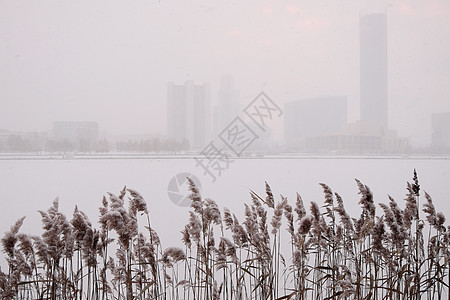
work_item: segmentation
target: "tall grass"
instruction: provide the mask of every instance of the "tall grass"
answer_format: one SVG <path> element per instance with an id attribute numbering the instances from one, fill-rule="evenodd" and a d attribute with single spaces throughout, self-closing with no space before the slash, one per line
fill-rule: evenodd
<path id="1" fill-rule="evenodd" d="M 94 227 L 86 215 L 76 207 L 70 220 L 58 209 L 58 198 L 47 211 L 41 211 L 43 234 L 37 237 L 18 232 L 25 218 L 19 219 L 4 236 L 1 241 L 8 267 L 6 273 L 0 272 L 0 299 L 191 299 L 196 300 L 211 299 L 441 299 L 449 297 L 449 259 L 450 227 L 445 227 L 445 214 L 436 211 L 431 196 L 421 190 L 415 170 L 412 182 L 408 183 L 404 205 L 389 196 L 387 203 L 380 203 L 378 213 L 370 188 L 358 180 L 360 216 L 353 218 L 346 211 L 342 197 L 323 182 L 324 202 L 322 206 L 313 201 L 308 209 L 298 193 L 292 207 L 286 197 L 275 198 L 269 185 L 265 183 L 265 196 L 250 190 L 250 201 L 245 206 L 242 221 L 226 207 L 222 211 L 212 199 L 203 199 L 197 187 L 189 180 L 192 201 L 187 223 L 181 232 L 182 247 L 163 248 L 156 232 L 152 227 L 146 202 L 138 192 L 124 188 L 118 195 L 110 194 L 103 198 L 99 211 L 98 229 Z"/>

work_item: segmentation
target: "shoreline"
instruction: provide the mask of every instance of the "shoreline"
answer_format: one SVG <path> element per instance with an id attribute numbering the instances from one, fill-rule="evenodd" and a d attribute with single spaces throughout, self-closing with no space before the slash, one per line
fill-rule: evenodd
<path id="1" fill-rule="evenodd" d="M 150 160 L 193 159 L 202 157 L 201 153 L 195 154 L 136 154 L 119 153 L 97 154 L 75 153 L 66 154 L 62 153 L 50 154 L 31 154 L 25 153 L 23 154 L 11 153 L 0 154 L 0 160 L 16 160 L 20 161 L 25 160 L 63 160 L 65 161 L 76 160 Z M 233 156 L 232 155 L 231 160 L 264 160 L 291 159 L 295 160 L 304 159 L 382 159 L 407 160 L 446 160 L 449 155 L 443 154 L 416 155 L 396 154 L 377 155 L 373 154 L 350 155 L 306 154 L 301 154 L 281 153 L 279 154 L 269 154 L 265 155 L 259 154 L 252 154 L 239 157 Z"/>

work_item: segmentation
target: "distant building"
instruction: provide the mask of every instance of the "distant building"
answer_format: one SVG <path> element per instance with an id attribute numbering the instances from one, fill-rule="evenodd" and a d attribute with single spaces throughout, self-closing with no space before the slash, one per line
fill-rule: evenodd
<path id="1" fill-rule="evenodd" d="M 337 134 L 341 132 L 345 127 L 347 123 L 347 97 L 343 96 L 337 97 L 326 97 L 301 100 L 286 103 L 284 107 L 284 122 L 285 142 L 288 149 L 294 149 L 301 150 L 304 146 L 304 142 L 307 138 Z"/>
<path id="2" fill-rule="evenodd" d="M 361 122 L 357 122 L 348 125 L 340 134 L 312 137 L 306 139 L 304 146 L 305 152 L 320 152 L 342 154 L 401 154 L 410 152 L 410 143 L 408 138 L 398 136 L 396 131 L 384 129 L 377 126 L 369 126 Z"/>
<path id="3" fill-rule="evenodd" d="M 360 15 L 360 121 L 352 124 L 347 124 L 346 113 L 347 115 L 346 97 L 321 98 L 292 102 L 285 105 L 285 139 L 287 150 L 298 150 L 306 152 L 315 152 L 357 154 L 379 154 L 406 153 L 410 151 L 410 143 L 408 138 L 399 137 L 396 131 L 388 128 L 388 93 L 387 87 L 388 83 L 387 70 L 388 61 L 387 42 L 387 18 L 385 13 L 372 13 Z"/>
<path id="4" fill-rule="evenodd" d="M 432 114 L 431 118 L 432 128 L 432 139 L 431 144 L 433 150 L 441 151 L 450 149 L 450 112 L 446 112 L 444 113 L 436 113 Z"/>
<path id="5" fill-rule="evenodd" d="M 404 138 L 384 136 L 349 135 L 334 135 L 332 136 L 328 136 L 312 138 L 307 139 L 305 148 L 307 152 L 320 152 L 342 154 L 399 154 L 408 153 L 410 147 L 408 138 Z"/>
<path id="6" fill-rule="evenodd" d="M 176 85 L 172 83 L 168 83 L 167 96 L 167 125 L 168 137 L 178 142 L 189 141 L 190 149 L 201 149 L 206 143 L 210 136 L 211 126 L 211 92 L 210 85 L 206 83 L 202 85 L 194 85 L 193 81 L 186 81 L 184 85 Z"/>
<path id="7" fill-rule="evenodd" d="M 215 107 L 214 126 L 214 133 L 217 134 L 221 133 L 239 114 L 239 92 L 236 90 L 233 77 L 229 75 L 222 75 L 220 82 L 220 88 L 218 92 L 218 97 L 217 106 Z"/>
<path id="8" fill-rule="evenodd" d="M 388 128 L 388 111 L 387 68 L 388 64 L 387 37 L 387 18 L 385 13 L 372 13 L 360 16 L 360 114 L 361 122 L 374 126 Z"/>

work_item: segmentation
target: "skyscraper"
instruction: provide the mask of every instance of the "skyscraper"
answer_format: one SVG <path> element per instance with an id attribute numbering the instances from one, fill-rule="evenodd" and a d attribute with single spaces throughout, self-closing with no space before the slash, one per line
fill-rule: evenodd
<path id="1" fill-rule="evenodd" d="M 432 136 L 431 145 L 434 150 L 450 150 L 450 112 L 445 112 L 443 113 L 435 113 L 431 115 L 432 131 Z"/>
<path id="2" fill-rule="evenodd" d="M 385 13 L 372 13 L 360 16 L 360 114 L 361 122 L 370 126 L 388 128 L 388 110 L 387 87 L 387 18 Z"/>
<path id="3" fill-rule="evenodd" d="M 206 143 L 209 138 L 211 127 L 211 105 L 210 101 L 211 95 L 210 85 L 206 83 L 202 85 L 194 85 L 193 81 L 186 81 L 184 85 L 176 85 L 172 83 L 168 83 L 167 98 L 167 121 L 168 137 L 178 142 L 182 142 L 188 139 L 191 149 L 201 149 Z"/>
<path id="4" fill-rule="evenodd" d="M 220 82 L 220 88 L 218 92 L 217 110 L 215 126 L 214 130 L 217 135 L 230 124 L 238 115 L 238 102 L 239 92 L 235 89 L 234 80 L 231 75 L 222 75 Z"/>

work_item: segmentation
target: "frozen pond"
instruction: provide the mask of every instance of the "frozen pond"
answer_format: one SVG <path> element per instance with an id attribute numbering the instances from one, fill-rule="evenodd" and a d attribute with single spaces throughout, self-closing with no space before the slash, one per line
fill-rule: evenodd
<path id="1" fill-rule="evenodd" d="M 264 181 L 269 183 L 277 200 L 282 193 L 294 205 L 296 192 L 301 194 L 306 204 L 313 200 L 322 205 L 323 197 L 319 182 L 324 182 L 343 197 L 346 208 L 352 216 L 359 216 L 357 204 L 359 200 L 358 190 L 353 178 L 357 178 L 370 187 L 374 193 L 376 202 L 386 202 L 388 193 L 404 207 L 403 201 L 406 191 L 406 182 L 411 180 L 414 167 L 417 170 L 421 187 L 433 197 L 437 211 L 443 211 L 449 218 L 450 204 L 447 186 L 450 182 L 450 161 L 446 159 L 409 159 L 303 158 L 239 159 L 230 164 L 228 169 L 213 183 L 192 158 L 174 159 L 154 159 L 24 160 L 0 160 L 0 180 L 2 205 L 0 220 L 0 230 L 2 234 L 21 216 L 27 216 L 21 231 L 36 234 L 41 233 L 40 217 L 36 210 L 46 210 L 58 195 L 60 199 L 60 208 L 70 220 L 75 204 L 80 209 L 87 213 L 92 223 L 97 223 L 98 208 L 101 204 L 102 196 L 109 192 L 118 194 L 124 185 L 141 192 L 149 207 L 152 224 L 161 237 L 164 247 L 181 245 L 179 232 L 184 226 L 188 218 L 188 208 L 178 206 L 169 200 L 167 191 L 170 180 L 179 173 L 188 172 L 197 176 L 202 184 L 203 196 L 214 199 L 221 208 L 228 207 L 242 220 L 244 202 L 249 202 L 249 189 L 265 196 Z"/>

